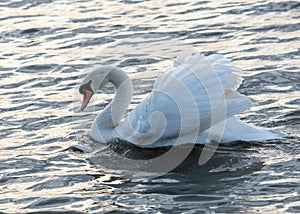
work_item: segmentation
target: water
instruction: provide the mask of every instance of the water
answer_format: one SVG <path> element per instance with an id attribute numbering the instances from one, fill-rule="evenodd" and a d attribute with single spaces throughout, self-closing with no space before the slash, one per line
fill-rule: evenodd
<path id="1" fill-rule="evenodd" d="M 0 213 L 25 213 L 47 211 L 67 213 L 101 213 L 114 211 L 152 213 L 254 213 L 259 212 L 300 213 L 300 150 L 299 144 L 300 62 L 300 3 L 296 1 L 271 0 L 251 1 L 242 0 L 232 1 L 197 1 L 187 0 L 176 3 L 170 0 L 160 1 L 133 0 L 91 1 L 12 0 L 0 2 L 0 70 L 1 121 L 0 166 Z M 245 71 L 245 80 L 239 90 L 256 101 L 258 105 L 240 115 L 243 120 L 253 124 L 269 127 L 285 126 L 286 139 L 279 141 L 271 141 L 266 144 L 258 143 L 247 144 L 239 143 L 220 148 L 211 160 L 203 166 L 196 165 L 201 149 L 195 149 L 186 161 L 175 170 L 163 176 L 155 177 L 155 173 L 141 167 L 139 175 L 128 175 L 136 166 L 126 165 L 125 155 L 140 158 L 145 152 L 118 145 L 109 146 L 96 145 L 88 136 L 92 118 L 113 98 L 113 88 L 109 86 L 97 95 L 86 112 L 81 113 L 76 110 L 80 104 L 76 88 L 89 68 L 97 64 L 114 64 L 123 67 L 134 80 L 136 90 L 131 109 L 150 91 L 157 73 L 170 65 L 170 61 L 160 56 L 173 56 L 187 46 L 197 49 L 204 53 L 220 53 L 231 59 Z M 159 48 L 161 55 L 154 55 Z M 155 153 L 159 151 L 149 151 L 145 154 Z"/>

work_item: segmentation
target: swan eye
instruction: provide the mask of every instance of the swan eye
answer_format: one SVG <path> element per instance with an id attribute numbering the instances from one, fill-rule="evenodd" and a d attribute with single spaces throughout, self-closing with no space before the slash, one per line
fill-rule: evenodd
<path id="1" fill-rule="evenodd" d="M 86 90 L 93 92 L 92 88 L 91 87 L 92 80 L 89 81 L 89 82 L 85 84 L 80 86 L 79 91 L 79 93 L 84 95 Z"/>

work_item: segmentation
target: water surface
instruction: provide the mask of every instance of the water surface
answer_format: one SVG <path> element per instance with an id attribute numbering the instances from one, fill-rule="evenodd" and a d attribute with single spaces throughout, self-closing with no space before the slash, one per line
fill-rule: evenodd
<path id="1" fill-rule="evenodd" d="M 252 213 L 261 212 L 300 213 L 300 149 L 299 145 L 300 99 L 300 63 L 300 3 L 296 1 L 270 0 L 252 1 L 241 0 L 233 1 L 201 1 L 183 0 L 175 3 L 169 0 L 163 1 L 132 0 L 90 1 L 46 0 L 26 1 L 0 1 L 0 81 L 0 93 L 1 99 L 0 116 L 0 213 L 25 213 L 47 211 L 77 213 L 100 213 L 116 211 L 160 213 Z M 139 151 L 126 148 L 97 145 L 88 137 L 92 119 L 113 97 L 113 89 L 110 85 L 97 95 L 86 112 L 79 113 L 80 98 L 76 88 L 88 70 L 97 64 L 112 64 L 120 66 L 134 79 L 135 95 L 130 108 L 134 108 L 151 90 L 152 85 L 158 72 L 163 71 L 170 65 L 169 57 L 173 57 L 181 51 L 192 48 L 207 54 L 219 53 L 231 59 L 245 71 L 245 80 L 238 90 L 256 101 L 257 105 L 239 116 L 246 122 L 265 127 L 275 127 L 284 126 L 285 140 L 271 141 L 265 144 L 260 142 L 250 144 L 238 143 L 230 146 L 220 147 L 214 157 L 204 166 L 196 165 L 200 150 L 195 150 L 179 168 L 163 176 L 155 177 L 155 173 L 142 169 L 137 177 L 131 174 L 136 166 L 122 165 L 124 158 L 118 154 L 140 155 Z"/>

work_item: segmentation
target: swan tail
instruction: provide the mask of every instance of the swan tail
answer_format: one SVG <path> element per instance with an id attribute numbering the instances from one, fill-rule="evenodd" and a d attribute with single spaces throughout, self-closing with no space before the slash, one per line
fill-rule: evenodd
<path id="1" fill-rule="evenodd" d="M 260 127 L 245 123 L 237 118 L 235 117 L 231 117 L 226 120 L 225 128 L 222 137 L 222 143 L 226 143 L 234 141 L 262 141 L 278 139 L 283 139 L 283 135 L 279 132 L 283 129 L 281 128 L 270 128 L 272 129 Z"/>

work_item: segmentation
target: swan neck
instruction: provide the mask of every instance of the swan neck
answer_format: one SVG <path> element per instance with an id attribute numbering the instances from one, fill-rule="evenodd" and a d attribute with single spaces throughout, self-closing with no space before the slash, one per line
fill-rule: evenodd
<path id="1" fill-rule="evenodd" d="M 128 79 L 130 80 L 129 76 L 121 69 L 117 67 L 113 67 L 110 72 L 108 76 L 109 82 L 110 82 L 114 85 L 117 90 L 124 84 L 126 84 L 126 82 Z"/>
<path id="2" fill-rule="evenodd" d="M 116 90 L 116 94 L 114 98 L 110 104 L 104 109 L 100 115 L 101 120 L 100 123 L 101 128 L 113 129 L 114 128 L 118 125 L 120 121 L 123 117 L 131 101 L 133 91 L 133 87 L 132 82 L 128 75 L 121 69 L 116 67 L 114 67 L 111 71 L 108 76 L 109 82 L 110 82 L 115 86 Z"/>

